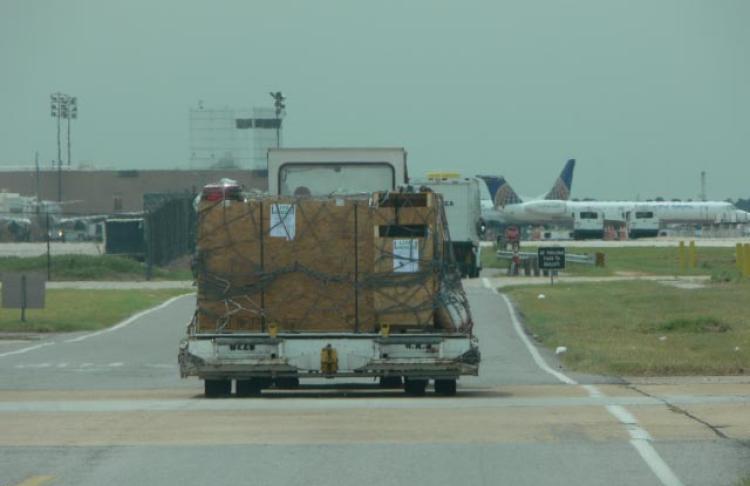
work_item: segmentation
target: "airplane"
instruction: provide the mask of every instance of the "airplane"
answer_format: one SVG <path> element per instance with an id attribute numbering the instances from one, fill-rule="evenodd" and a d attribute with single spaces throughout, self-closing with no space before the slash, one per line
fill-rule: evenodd
<path id="1" fill-rule="evenodd" d="M 514 192 L 503 178 L 482 177 L 486 183 L 494 202 L 493 221 L 498 221 L 504 224 L 527 224 L 531 225 L 554 224 L 572 224 L 575 237 L 600 237 L 603 233 L 605 222 L 631 226 L 631 236 L 657 236 L 660 224 L 700 224 L 743 223 L 750 222 L 750 213 L 736 208 L 732 203 L 721 201 L 700 201 L 696 202 L 668 201 L 569 201 L 572 167 L 566 167 L 553 188 L 544 199 L 522 201 Z"/>
<path id="2" fill-rule="evenodd" d="M 629 215 L 638 212 L 653 213 L 652 217 L 665 224 L 672 223 L 710 224 L 717 223 L 739 223 L 750 222 L 750 213 L 737 209 L 732 203 L 720 201 L 683 202 L 679 201 L 582 201 L 542 200 L 510 205 L 499 210 L 506 223 L 513 224 L 536 224 L 569 223 L 573 221 L 577 213 L 597 213 L 604 221 L 626 222 Z"/>
<path id="3" fill-rule="evenodd" d="M 503 176 L 477 175 L 477 177 L 485 182 L 481 203 L 483 220 L 488 223 L 505 224 L 514 222 L 508 221 L 504 214 L 504 208 L 525 203 Z M 567 200 L 570 196 L 576 159 L 569 159 L 551 188 L 546 195 L 537 197 L 531 201 L 546 200 Z"/>

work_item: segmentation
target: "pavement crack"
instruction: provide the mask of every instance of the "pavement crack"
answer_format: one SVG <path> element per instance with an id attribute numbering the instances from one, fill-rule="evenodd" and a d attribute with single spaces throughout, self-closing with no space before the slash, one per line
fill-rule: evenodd
<path id="1" fill-rule="evenodd" d="M 674 413 L 680 414 L 685 416 L 696 422 L 701 424 L 709 429 L 717 436 L 722 439 L 735 440 L 726 434 L 720 429 L 724 426 L 717 426 L 710 423 L 693 414 L 687 410 L 672 403 L 664 398 L 647 392 L 630 383 L 627 383 L 626 387 L 646 397 L 662 402 L 668 409 Z M 743 441 L 737 441 L 747 448 L 748 444 L 743 443 Z"/>

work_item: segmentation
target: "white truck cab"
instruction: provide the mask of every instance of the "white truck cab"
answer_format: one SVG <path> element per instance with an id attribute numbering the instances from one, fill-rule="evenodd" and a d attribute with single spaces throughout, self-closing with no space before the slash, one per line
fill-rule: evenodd
<path id="1" fill-rule="evenodd" d="M 407 152 L 402 148 L 284 148 L 282 149 L 270 149 L 268 153 L 268 192 L 275 195 L 298 196 L 316 196 L 369 194 L 374 192 L 393 190 L 398 186 L 408 183 L 406 164 Z"/>
<path id="2" fill-rule="evenodd" d="M 652 237 L 658 236 L 660 225 L 660 220 L 656 214 L 655 209 L 641 206 L 627 213 L 627 218 L 628 234 L 629 238 Z"/>
<path id="3" fill-rule="evenodd" d="M 573 235 L 575 239 L 602 238 L 604 233 L 604 215 L 602 212 L 588 209 L 584 210 L 577 210 L 573 212 Z"/>
<path id="4" fill-rule="evenodd" d="M 450 172 L 436 172 L 427 174 L 427 180 L 413 182 L 414 187 L 426 186 L 443 196 L 444 206 L 453 252 L 457 265 L 462 277 L 478 278 L 481 270 L 480 228 L 482 224 L 481 187 L 484 183 L 476 178 L 462 178 L 458 173 Z"/>

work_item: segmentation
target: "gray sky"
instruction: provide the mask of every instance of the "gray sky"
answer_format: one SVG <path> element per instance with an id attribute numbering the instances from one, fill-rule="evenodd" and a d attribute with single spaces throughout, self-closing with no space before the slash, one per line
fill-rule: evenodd
<path id="1" fill-rule="evenodd" d="M 78 95 L 80 118 L 73 124 L 73 158 L 115 168 L 171 168 L 188 166 L 188 109 L 200 99 L 210 106 L 270 106 L 269 90 L 281 89 L 289 100 L 284 135 L 286 146 L 406 146 L 412 175 L 435 169 L 457 169 L 466 174 L 487 173 L 504 174 L 520 194 L 534 196 L 546 192 L 568 157 L 578 158 L 572 196 L 605 198 L 694 197 L 699 193 L 699 171 L 707 170 L 710 198 L 750 197 L 750 3 L 746 1 L 633 0 L 444 2 L 440 1 L 240 1 L 130 0 L 0 1 L 0 165 L 29 165 L 36 149 L 47 164 L 56 157 L 55 122 L 49 115 L 49 94 L 56 90 Z"/>

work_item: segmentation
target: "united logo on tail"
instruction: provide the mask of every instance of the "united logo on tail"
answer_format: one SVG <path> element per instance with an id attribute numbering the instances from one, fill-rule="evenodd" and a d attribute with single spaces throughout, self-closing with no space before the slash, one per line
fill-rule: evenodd
<path id="1" fill-rule="evenodd" d="M 500 176 L 479 175 L 477 177 L 485 181 L 495 207 L 503 207 L 510 204 L 517 204 L 523 202 L 508 183 L 504 177 Z"/>
<path id="2" fill-rule="evenodd" d="M 513 204 L 518 204 L 523 202 L 503 176 L 481 175 L 476 176 L 483 180 L 486 184 L 493 201 L 495 208 L 501 208 Z M 563 169 L 553 186 L 543 199 L 552 200 L 569 200 L 571 192 L 573 175 L 575 164 L 575 159 L 569 159 Z"/>
<path id="3" fill-rule="evenodd" d="M 573 173 L 575 165 L 575 159 L 569 159 L 560 175 L 555 182 L 552 188 L 544 198 L 548 200 L 568 200 L 570 197 L 572 185 Z"/>

